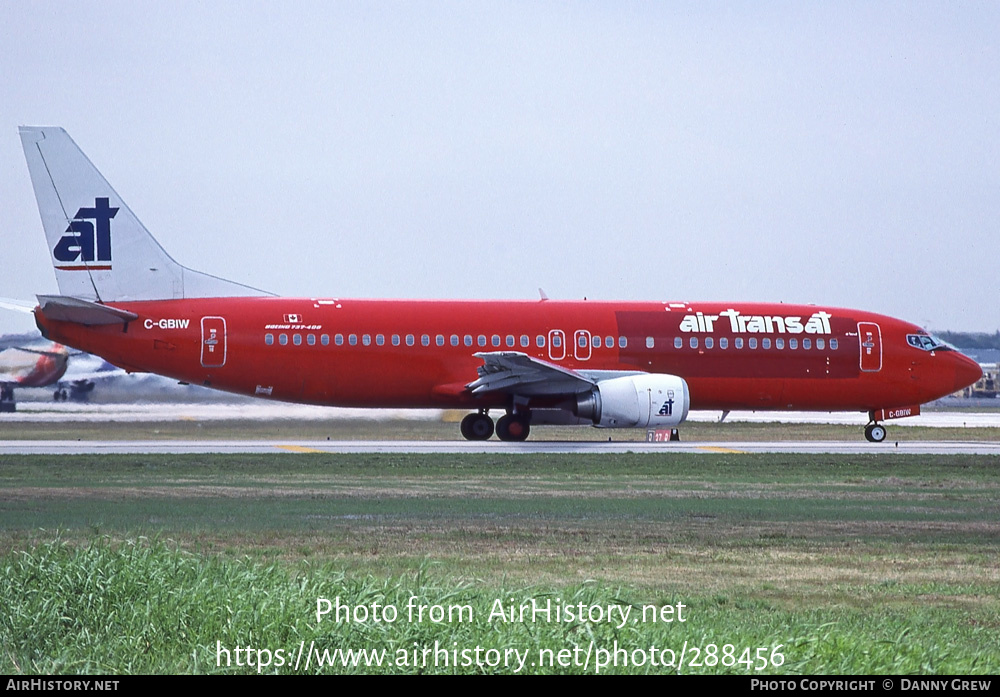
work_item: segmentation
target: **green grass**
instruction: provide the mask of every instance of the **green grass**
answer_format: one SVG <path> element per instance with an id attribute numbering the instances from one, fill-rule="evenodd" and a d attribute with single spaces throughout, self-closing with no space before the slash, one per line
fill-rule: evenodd
<path id="1" fill-rule="evenodd" d="M 296 650 L 301 646 L 395 651 L 432 646 L 524 651 L 627 648 L 627 652 L 715 646 L 773 650 L 780 644 L 781 665 L 769 665 L 763 674 L 990 674 L 1000 666 L 1000 567 L 1000 458 L 979 456 L 674 454 L 566 455 L 278 455 L 0 456 L 0 525 L 1 567 L 0 673 L 256 672 L 256 667 L 217 664 L 218 647 Z M 554 598 L 594 605 L 687 605 L 686 623 L 488 623 L 492 603 Z M 422 603 L 473 607 L 472 622 L 317 623 L 316 598 L 339 598 L 353 607 L 390 604 L 402 609 L 413 595 Z M 338 667 L 317 672 L 514 672 L 510 666 L 424 666 Z M 680 672 L 759 674 L 744 664 L 693 665 L 690 653 Z M 595 672 L 594 654 L 588 666 L 525 666 L 525 672 Z M 605 672 L 678 672 L 678 666 L 655 666 L 608 666 Z M 273 661 L 263 672 L 293 672 Z"/>
<path id="2" fill-rule="evenodd" d="M 222 558 L 186 553 L 162 541 L 115 543 L 97 539 L 79 549 L 56 541 L 7 556 L 3 574 L 19 590 L 8 597 L 8 611 L 0 620 L 3 671 L 31 673 L 290 673 L 299 672 L 374 673 L 497 672 L 720 673 L 753 674 L 766 664 L 765 674 L 991 673 L 997 668 L 996 627 L 977 621 L 975 611 L 956 612 L 934 607 L 869 611 L 817 608 L 797 613 L 760 600 L 694 593 L 686 599 L 586 583 L 553 588 L 482 584 L 442 577 L 424 567 L 400 578 L 346 575 L 333 564 L 262 565 L 243 558 Z M 377 652 L 384 665 L 294 666 L 300 647 L 323 650 L 363 649 Z M 510 608 L 550 601 L 562 608 L 630 608 L 627 618 L 613 612 L 593 616 L 595 621 L 557 621 L 554 615 L 509 615 Z M 318 618 L 316 609 L 323 600 L 351 609 L 337 619 L 333 612 Z M 666 619 L 682 621 L 660 622 L 657 608 L 673 607 Z M 565 665 L 545 664 L 562 653 Z M 761 647 L 765 658 L 750 660 Z M 443 645 L 445 652 L 424 651 Z"/>

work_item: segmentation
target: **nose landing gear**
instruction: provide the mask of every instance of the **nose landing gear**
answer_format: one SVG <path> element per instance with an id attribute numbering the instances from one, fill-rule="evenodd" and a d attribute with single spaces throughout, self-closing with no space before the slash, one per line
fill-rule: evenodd
<path id="1" fill-rule="evenodd" d="M 878 423 L 869 423 L 865 429 L 865 438 L 870 442 L 881 442 L 885 440 L 887 432 L 885 427 Z"/>

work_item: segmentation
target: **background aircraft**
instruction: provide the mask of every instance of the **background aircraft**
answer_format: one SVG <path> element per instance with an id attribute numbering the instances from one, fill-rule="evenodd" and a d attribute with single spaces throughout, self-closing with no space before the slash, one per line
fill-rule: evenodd
<path id="1" fill-rule="evenodd" d="M 26 346 L 13 346 L 0 350 L 0 412 L 14 411 L 14 387 L 47 387 L 57 383 L 64 375 L 68 365 L 69 353 L 65 346 L 50 342 L 45 342 L 45 348 L 34 348 Z M 66 393 L 64 387 L 58 387 L 55 393 L 56 399 L 65 399 Z"/>

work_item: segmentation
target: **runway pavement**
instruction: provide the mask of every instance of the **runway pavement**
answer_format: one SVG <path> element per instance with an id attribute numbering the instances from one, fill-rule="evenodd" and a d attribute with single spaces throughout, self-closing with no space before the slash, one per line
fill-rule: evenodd
<path id="1" fill-rule="evenodd" d="M 91 403 L 40 401 L 19 401 L 16 413 L 0 414 L 0 421 L 14 423 L 23 422 L 44 423 L 52 421 L 91 423 L 113 422 L 202 421 L 238 420 L 246 422 L 284 420 L 316 421 L 345 420 L 385 421 L 399 419 L 414 421 L 439 421 L 443 416 L 441 410 L 387 409 L 353 409 L 279 403 L 249 399 L 232 403 L 206 402 L 164 403 Z M 978 412 L 963 410 L 926 410 L 920 415 L 889 422 L 892 428 L 916 426 L 961 428 L 966 427 L 987 427 L 1000 428 L 1000 410 L 983 410 Z M 868 421 L 865 414 L 853 412 L 768 412 L 734 411 L 726 416 L 726 422 L 775 423 L 819 423 L 856 425 L 859 429 Z M 696 411 L 689 415 L 688 422 L 718 422 L 723 414 L 717 411 Z"/>
<path id="2" fill-rule="evenodd" d="M 878 444 L 862 441 L 736 442 L 717 443 L 677 442 L 656 443 L 638 442 L 602 442 L 530 441 L 522 443 L 451 441 L 237 441 L 203 440 L 149 441 L 79 441 L 37 440 L 33 441 L 0 441 L 0 454 L 196 454 L 219 453 L 235 454 L 278 453 L 487 453 L 495 454 L 548 453 L 639 453 L 658 454 L 681 453 L 797 453 L 875 454 L 879 453 L 1000 455 L 1000 442 L 976 442 L 888 441 Z"/>

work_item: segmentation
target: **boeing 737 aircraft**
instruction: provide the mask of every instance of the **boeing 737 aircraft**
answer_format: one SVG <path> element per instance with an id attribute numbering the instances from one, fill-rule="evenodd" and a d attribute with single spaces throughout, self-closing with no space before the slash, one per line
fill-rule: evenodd
<path id="1" fill-rule="evenodd" d="M 148 372 L 232 392 L 294 402 L 359 407 L 459 408 L 471 410 L 460 426 L 466 439 L 525 440 L 533 423 L 578 423 L 610 428 L 677 426 L 693 410 L 798 410 L 867 412 L 866 437 L 873 442 L 885 439 L 884 420 L 918 413 L 920 405 L 964 388 L 981 377 L 979 365 L 911 323 L 868 312 L 818 306 L 732 302 L 448 301 L 354 300 L 331 297 L 285 298 L 183 267 L 165 252 L 63 129 L 54 127 L 21 127 L 20 133 L 61 295 L 38 297 L 35 319 L 45 337 L 97 355 L 131 372 Z M 490 410 L 505 412 L 494 425 Z"/>

